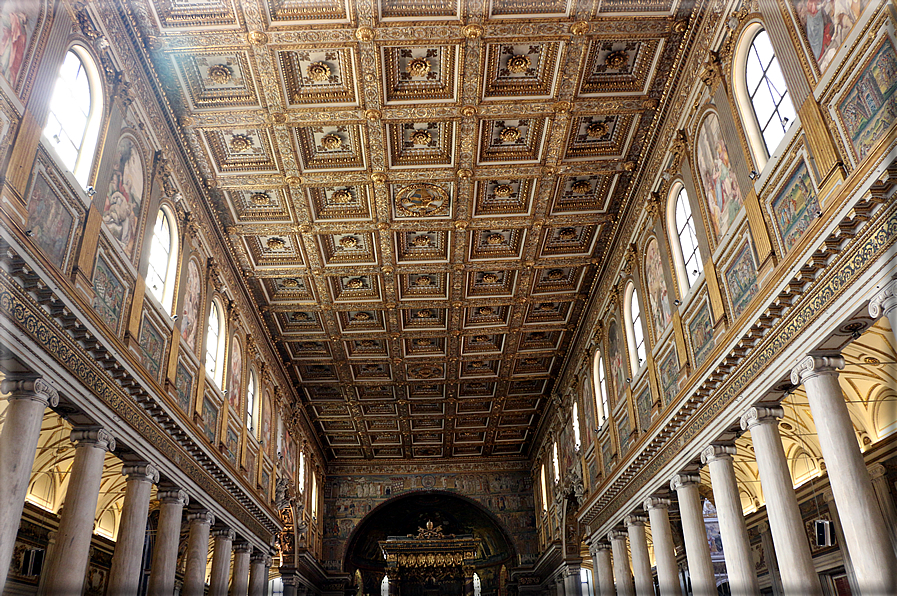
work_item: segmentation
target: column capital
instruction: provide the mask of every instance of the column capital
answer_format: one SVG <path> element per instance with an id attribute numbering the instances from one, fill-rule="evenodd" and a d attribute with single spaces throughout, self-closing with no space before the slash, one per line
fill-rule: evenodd
<path id="1" fill-rule="evenodd" d="M 674 476 L 673 477 L 670 482 L 670 488 L 674 491 L 687 486 L 696 485 L 700 484 L 700 476 L 696 474 L 681 473 Z"/>
<path id="2" fill-rule="evenodd" d="M 737 452 L 735 445 L 710 445 L 701 451 L 700 455 L 702 464 L 706 464 L 713 461 L 720 460 L 732 460 L 732 458 Z"/>
<path id="3" fill-rule="evenodd" d="M 748 409 L 740 418 L 740 426 L 742 430 L 748 430 L 753 427 L 762 424 L 777 424 L 777 420 L 784 417 L 784 412 L 782 408 L 778 406 L 770 407 L 763 407 L 755 406 Z"/>
<path id="4" fill-rule="evenodd" d="M 821 356 L 816 356 L 808 355 L 799 361 L 795 367 L 791 371 L 791 380 L 792 384 L 797 385 L 804 382 L 809 379 L 821 375 L 838 375 L 837 370 L 845 367 L 845 359 L 841 355 Z"/>
<path id="5" fill-rule="evenodd" d="M 13 378 L 5 378 L 0 385 L 0 393 L 10 394 L 5 398 L 9 401 L 20 399 L 29 399 L 34 401 L 41 402 L 52 407 L 58 406 L 59 400 L 58 392 L 45 380 L 39 377 L 35 378 Z"/>
<path id="6" fill-rule="evenodd" d="M 250 543 L 246 542 L 239 542 L 233 546 L 233 551 L 240 553 L 253 553 L 253 547 Z"/>
<path id="7" fill-rule="evenodd" d="M 608 532 L 608 539 L 612 541 L 615 540 L 623 540 L 628 539 L 628 533 L 623 530 L 612 530 Z"/>
<path id="8" fill-rule="evenodd" d="M 875 479 L 886 476 L 887 470 L 883 464 L 879 463 L 875 463 L 868 466 L 868 470 L 871 478 Z"/>
<path id="9" fill-rule="evenodd" d="M 157 492 L 157 497 L 160 502 L 165 503 L 180 503 L 182 507 L 186 507 L 189 503 L 189 496 L 187 492 L 181 489 L 175 488 L 168 488 Z"/>
<path id="10" fill-rule="evenodd" d="M 272 557 L 267 553 L 261 550 L 253 550 L 250 556 L 250 561 L 256 563 L 263 563 L 265 567 L 270 567 L 273 561 Z"/>
<path id="11" fill-rule="evenodd" d="M 646 516 L 635 514 L 624 517 L 624 523 L 627 527 L 634 526 L 647 526 L 648 522 L 648 518 Z"/>
<path id="12" fill-rule="evenodd" d="M 876 319 L 882 314 L 887 315 L 892 309 L 897 308 L 897 279 L 892 279 L 884 284 L 884 285 L 870 300 L 868 309 L 871 317 Z"/>
<path id="13" fill-rule="evenodd" d="M 112 434 L 107 430 L 103 428 L 93 427 L 76 427 L 71 431 L 70 440 L 78 446 L 84 445 L 105 450 L 111 452 L 116 449 L 116 441 Z"/>
<path id="14" fill-rule="evenodd" d="M 669 510 L 671 506 L 671 500 L 666 498 L 650 497 L 643 502 L 643 507 L 646 511 L 650 511 L 652 509 L 662 509 Z"/>
<path id="15" fill-rule="evenodd" d="M 595 544 L 595 548 L 596 552 L 599 551 L 604 551 L 609 550 L 612 548 L 610 543 L 605 540 L 601 540 L 603 541 L 600 541 Z"/>
<path id="16" fill-rule="evenodd" d="M 216 538 L 223 538 L 230 541 L 234 540 L 236 535 L 234 530 L 227 528 L 216 528 L 211 531 L 211 535 Z"/>
<path id="17" fill-rule="evenodd" d="M 160 472 L 157 467 L 150 463 L 142 462 L 141 463 L 125 464 L 122 468 L 122 475 L 127 477 L 128 481 L 132 480 L 148 480 L 154 484 L 158 484 L 160 476 Z"/>
<path id="18" fill-rule="evenodd" d="M 578 566 L 568 564 L 564 569 L 563 573 L 564 577 L 577 576 L 577 578 L 580 574 L 580 567 Z"/>
<path id="19" fill-rule="evenodd" d="M 212 525 L 215 521 L 215 517 L 213 513 L 207 510 L 199 510 L 201 511 L 192 512 L 187 515 L 187 519 L 190 523 L 194 521 L 208 525 Z"/>

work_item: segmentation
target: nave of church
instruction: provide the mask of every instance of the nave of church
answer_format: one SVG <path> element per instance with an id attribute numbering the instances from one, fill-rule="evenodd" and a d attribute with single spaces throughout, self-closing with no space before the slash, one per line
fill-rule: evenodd
<path id="1" fill-rule="evenodd" d="M 897 592 L 897 4 L 893 0 L 6 0 L 0 4 L 0 596 L 891 596 Z"/>

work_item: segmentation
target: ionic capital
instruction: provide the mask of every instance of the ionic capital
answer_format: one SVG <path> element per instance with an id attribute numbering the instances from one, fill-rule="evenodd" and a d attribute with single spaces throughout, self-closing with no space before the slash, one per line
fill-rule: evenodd
<path id="1" fill-rule="evenodd" d="M 648 522 L 648 518 L 642 515 L 632 514 L 634 515 L 629 515 L 624 518 L 624 525 L 628 527 L 633 526 L 647 526 Z"/>
<path id="2" fill-rule="evenodd" d="M 270 567 L 273 561 L 272 557 L 267 553 L 261 550 L 253 550 L 250 556 L 250 562 L 255 564 L 262 563 L 266 568 Z"/>
<path id="3" fill-rule="evenodd" d="M 610 542 L 602 540 L 595 544 L 595 548 L 596 552 L 609 550 L 612 548 Z"/>
<path id="4" fill-rule="evenodd" d="M 127 477 L 127 481 L 134 480 L 148 480 L 154 484 L 159 483 L 160 473 L 157 467 L 152 464 L 143 462 L 144 463 L 126 464 L 122 466 L 122 475 Z"/>
<path id="5" fill-rule="evenodd" d="M 868 469 L 870 476 L 873 480 L 879 478 L 886 476 L 887 470 L 883 464 L 879 463 L 874 463 L 876 464 L 869 465 Z"/>
<path id="6" fill-rule="evenodd" d="M 738 452 L 734 445 L 711 445 L 702 450 L 701 455 L 700 454 L 702 464 L 706 464 L 714 461 L 723 460 L 727 460 L 731 461 L 733 456 Z"/>
<path id="7" fill-rule="evenodd" d="M 238 553 L 253 553 L 253 547 L 250 543 L 246 542 L 240 542 L 234 545 L 233 550 Z"/>
<path id="8" fill-rule="evenodd" d="M 871 317 L 876 319 L 882 314 L 886 315 L 892 310 L 897 308 L 897 279 L 892 279 L 884 285 L 884 287 L 877 292 L 870 301 L 868 309 Z"/>
<path id="9" fill-rule="evenodd" d="M 845 364 L 844 358 L 840 355 L 834 356 L 807 356 L 799 361 L 797 365 L 791 370 L 791 380 L 792 384 L 797 385 L 804 382 L 809 379 L 821 375 L 838 375 L 837 370 L 844 368 Z"/>
<path id="10" fill-rule="evenodd" d="M 740 418 L 740 429 L 746 430 L 762 424 L 770 424 L 777 425 L 779 419 L 784 417 L 784 412 L 782 408 L 778 406 L 768 407 L 761 407 L 755 406 L 748 409 Z"/>
<path id="11" fill-rule="evenodd" d="M 111 452 L 116 449 L 116 440 L 109 431 L 103 428 L 89 427 L 78 427 L 71 430 L 70 439 L 77 447 L 88 446 L 105 450 Z"/>
<path id="12" fill-rule="evenodd" d="M 20 379 L 12 378 L 6 378 L 0 384 L 0 392 L 7 394 L 6 400 L 11 401 L 22 399 L 28 399 L 54 407 L 58 406 L 59 400 L 58 392 L 46 381 L 41 378 Z"/>
<path id="13" fill-rule="evenodd" d="M 212 525 L 215 521 L 215 517 L 213 513 L 209 511 L 205 510 L 189 513 L 187 517 L 188 522 L 195 522 L 206 525 Z"/>
<path id="14" fill-rule="evenodd" d="M 229 528 L 216 528 L 211 531 L 211 535 L 216 538 L 221 538 L 232 542 L 236 537 L 235 531 Z"/>
<path id="15" fill-rule="evenodd" d="M 628 533 L 623 530 L 619 530 L 615 529 L 608 532 L 608 539 L 612 541 L 615 540 L 624 540 L 628 539 Z"/>
<path id="16" fill-rule="evenodd" d="M 681 473 L 674 476 L 673 477 L 670 482 L 670 488 L 675 491 L 681 488 L 700 484 L 700 476 L 695 474 L 689 474 Z"/>
<path id="17" fill-rule="evenodd" d="M 565 568 L 563 572 L 564 577 L 576 576 L 579 577 L 580 575 L 580 567 L 568 564 Z"/>
<path id="18" fill-rule="evenodd" d="M 162 503 L 179 503 L 182 507 L 186 507 L 189 503 L 189 496 L 187 492 L 181 489 L 173 488 L 158 491 L 157 496 L 158 500 Z"/>
<path id="19" fill-rule="evenodd" d="M 671 500 L 665 498 L 649 497 L 643 502 L 643 507 L 646 511 L 650 511 L 652 509 L 661 509 L 668 510 L 671 506 Z"/>

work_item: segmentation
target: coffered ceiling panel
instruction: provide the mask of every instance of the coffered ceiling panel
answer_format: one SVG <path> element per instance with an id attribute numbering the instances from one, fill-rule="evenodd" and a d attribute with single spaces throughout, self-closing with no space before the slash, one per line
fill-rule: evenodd
<path id="1" fill-rule="evenodd" d="M 238 266 L 301 397 L 301 405 L 330 458 L 342 460 L 438 459 L 452 457 L 525 458 L 617 228 L 662 116 L 658 110 L 676 65 L 694 4 L 665 0 L 372 0 L 261 0 L 243 3 L 232 0 L 134 0 L 134 15 L 184 141 Z"/>

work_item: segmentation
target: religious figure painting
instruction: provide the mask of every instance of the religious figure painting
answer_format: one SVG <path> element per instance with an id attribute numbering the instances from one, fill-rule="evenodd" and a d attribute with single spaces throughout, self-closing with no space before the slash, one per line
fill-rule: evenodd
<path id="1" fill-rule="evenodd" d="M 216 431 L 218 419 L 218 409 L 207 396 L 206 398 L 205 396 L 202 409 L 203 429 L 206 436 L 210 442 L 214 443 L 216 435 Z"/>
<path id="2" fill-rule="evenodd" d="M 582 448 L 585 453 L 592 445 L 593 436 L 592 438 L 593 429 L 598 426 L 595 420 L 595 396 L 592 385 L 591 375 L 585 374 L 583 379 L 580 384 L 580 392 L 582 407 L 582 413 L 580 420 Z"/>
<path id="3" fill-rule="evenodd" d="M 614 383 L 614 391 L 619 400 L 625 395 L 625 386 L 626 370 L 624 365 L 620 334 L 616 321 L 611 323 L 608 331 L 609 363 L 612 372 L 611 377 Z"/>
<path id="4" fill-rule="evenodd" d="M 679 370 L 677 353 L 674 346 L 667 355 L 662 360 L 660 366 L 660 382 L 663 394 L 664 401 L 665 405 L 671 402 L 678 392 L 678 378 Z"/>
<path id="5" fill-rule="evenodd" d="M 41 14 L 43 2 L 36 0 L 4 0 L 0 5 L 0 75 L 9 83 L 11 87 L 15 87 L 23 70 L 26 55 Z"/>
<path id="6" fill-rule="evenodd" d="M 652 238 L 646 246 L 645 253 L 646 274 L 648 290 L 648 295 L 655 332 L 659 336 L 672 319 L 672 315 L 662 261 L 657 240 Z"/>
<path id="7" fill-rule="evenodd" d="M 28 202 L 28 217 L 27 224 L 31 241 L 42 250 L 49 260 L 58 268 L 64 268 L 66 253 L 73 229 L 74 218 L 64 203 L 52 189 L 43 175 L 37 172 Z"/>
<path id="8" fill-rule="evenodd" d="M 175 386 L 177 394 L 178 404 L 184 412 L 189 412 L 190 408 L 190 404 L 193 385 L 193 380 L 192 376 L 182 362 L 179 362 L 176 371 Z"/>
<path id="9" fill-rule="evenodd" d="M 705 300 L 698 309 L 695 315 L 690 321 L 688 326 L 695 360 L 695 367 L 700 366 L 712 350 L 714 344 L 713 329 L 713 325 L 708 304 Z"/>
<path id="10" fill-rule="evenodd" d="M 238 338 L 235 334 L 232 338 L 230 352 L 230 374 L 227 386 L 228 392 L 228 402 L 233 409 L 238 412 L 241 400 L 242 382 L 242 372 L 243 366 L 241 346 Z"/>
<path id="11" fill-rule="evenodd" d="M 820 72 L 825 72 L 835 55 L 850 33 L 854 25 L 859 19 L 869 0 L 795 0 L 794 6 L 814 58 L 818 64 Z"/>
<path id="12" fill-rule="evenodd" d="M 129 256 L 133 254 L 139 232 L 138 228 L 144 189 L 144 169 L 139 147 L 131 136 L 122 136 L 119 140 L 105 199 L 102 219 L 111 233 L 122 245 Z"/>
<path id="13" fill-rule="evenodd" d="M 710 112 L 701 125 L 697 141 L 697 168 L 699 172 L 713 230 L 717 240 L 723 237 L 742 208 L 742 197 L 722 134 L 717 113 Z"/>
<path id="14" fill-rule="evenodd" d="M 92 306 L 106 325 L 117 334 L 125 297 L 125 287 L 108 264 L 103 256 L 98 256 L 95 267 L 92 285 L 93 285 L 94 297 L 92 301 Z"/>
<path id="15" fill-rule="evenodd" d="M 838 104 L 838 110 L 857 160 L 862 160 L 882 137 L 889 131 L 897 116 L 897 56 L 890 40 L 886 38 L 878 48 L 849 88 L 850 90 Z"/>
<path id="16" fill-rule="evenodd" d="M 226 440 L 225 442 L 229 461 L 235 465 L 237 460 L 238 438 L 234 430 L 230 427 L 228 427 L 226 433 Z"/>
<path id="17" fill-rule="evenodd" d="M 801 161 L 781 190 L 772 201 L 772 212 L 786 253 L 790 251 L 807 230 L 820 211 L 818 202 L 805 161 Z"/>
<path id="18" fill-rule="evenodd" d="M 750 242 L 745 241 L 726 271 L 725 275 L 732 305 L 734 318 L 737 319 L 745 310 L 750 301 L 758 293 L 756 267 L 754 263 Z"/>
<path id="19" fill-rule="evenodd" d="M 270 391 L 265 391 L 265 396 L 262 402 L 261 421 L 262 427 L 261 436 L 263 443 L 262 449 L 269 453 L 271 452 L 271 447 L 272 443 L 271 438 L 272 398 Z"/>
<path id="20" fill-rule="evenodd" d="M 638 414 L 639 425 L 643 433 L 649 428 L 651 424 L 653 400 L 652 401 L 650 389 L 647 385 L 640 393 L 636 400 L 636 406 Z"/>
<path id="21" fill-rule="evenodd" d="M 162 336 L 144 314 L 140 329 L 138 341 L 142 354 L 142 363 L 145 369 L 151 374 L 154 379 L 158 380 L 162 367 L 162 362 L 164 351 L 165 343 Z"/>
<path id="22" fill-rule="evenodd" d="M 627 409 L 624 407 L 618 416 L 617 425 L 617 430 L 621 457 L 628 450 L 630 443 L 630 437 L 632 430 Z"/>
<path id="23" fill-rule="evenodd" d="M 181 336 L 191 352 L 195 352 L 201 297 L 202 299 L 201 277 L 196 260 L 191 259 L 188 264 L 187 269 L 186 285 L 183 300 L 184 304 L 180 321 L 181 329 Z"/>
<path id="24" fill-rule="evenodd" d="M 611 440 L 608 438 L 602 443 L 601 448 L 603 467 L 605 477 L 609 475 L 612 468 L 613 460 L 613 452 Z"/>

